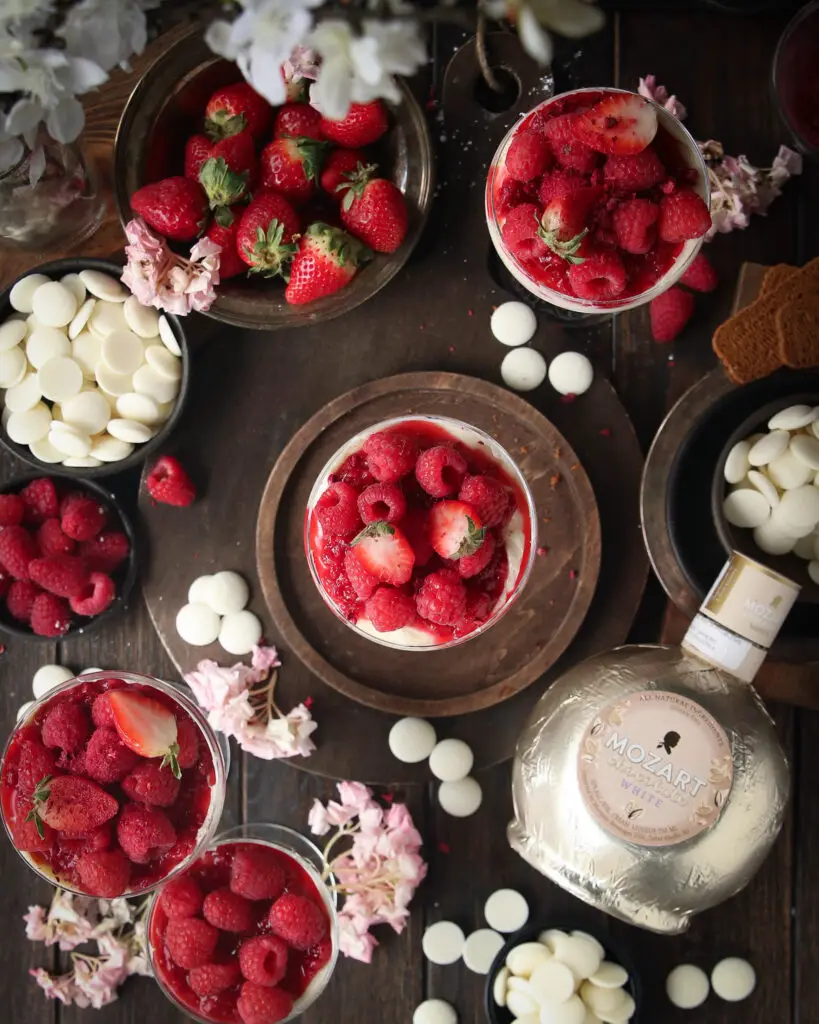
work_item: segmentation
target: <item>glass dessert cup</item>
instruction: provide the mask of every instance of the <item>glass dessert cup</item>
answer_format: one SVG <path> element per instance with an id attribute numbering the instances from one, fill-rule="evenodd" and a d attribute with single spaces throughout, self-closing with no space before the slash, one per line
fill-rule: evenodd
<path id="1" fill-rule="evenodd" d="M 555 114 L 575 111 L 587 96 L 592 101 L 611 94 L 634 95 L 628 91 L 606 87 L 577 89 L 553 96 L 537 106 L 509 130 L 496 151 L 488 171 L 485 194 L 485 210 L 488 229 L 494 247 L 502 263 L 519 284 L 538 299 L 558 308 L 576 313 L 599 314 L 622 312 L 646 303 L 667 290 L 681 277 L 700 249 L 703 238 L 683 242 L 669 267 L 649 286 L 635 294 L 619 296 L 610 300 L 584 298 L 553 288 L 535 277 L 529 268 L 509 251 L 502 238 L 502 229 L 505 219 L 498 207 L 498 191 L 510 177 L 505 165 L 508 151 L 514 139 L 535 114 L 547 113 L 556 107 Z M 710 190 L 707 169 L 696 142 L 681 122 L 665 109 L 648 99 L 656 111 L 658 120 L 657 138 L 692 177 L 691 187 L 709 206 Z"/>
<path id="2" fill-rule="evenodd" d="M 324 466 L 311 491 L 305 518 L 305 552 L 313 579 L 328 607 L 353 631 L 369 640 L 397 650 L 416 652 L 449 649 L 484 633 L 503 617 L 517 598 L 530 577 L 536 553 L 536 511 L 531 493 L 523 475 L 506 450 L 484 431 L 452 417 L 419 414 L 384 420 L 358 433 L 337 451 Z M 329 546 L 332 540 L 325 537 L 315 514 L 316 502 L 350 458 L 359 454 L 364 443 L 372 434 L 393 430 L 417 434 L 422 449 L 444 444 L 456 447 L 466 458 L 468 475 L 491 474 L 507 487 L 514 510 L 510 520 L 497 529 L 498 547 L 506 553 L 505 577 L 491 597 L 488 616 L 464 632 L 417 619 L 415 623 L 390 632 L 378 632 L 363 613 L 363 605 L 348 614 L 329 594 L 324 581 L 324 545 Z M 411 472 L 404 483 L 410 494 L 420 495 L 422 502 L 434 502 L 415 483 Z M 423 564 L 433 567 L 444 568 L 444 563 L 433 553 L 432 562 Z M 420 585 L 417 569 L 407 588 Z M 410 496 L 410 512 L 417 511 Z M 454 500 L 458 497 L 457 491 L 448 497 Z M 403 519 L 395 524 L 401 528 Z"/>
<path id="3" fill-rule="evenodd" d="M 33 852 L 20 850 L 14 835 L 26 816 L 18 808 L 22 799 L 26 810 L 32 799 L 23 797 L 15 787 L 21 750 L 27 741 L 41 742 L 38 732 L 48 712 L 62 703 L 90 706 L 94 698 L 109 690 L 122 689 L 141 693 L 173 710 L 179 722 L 185 716 L 192 722 L 198 737 L 198 759 L 190 768 L 182 770 L 182 778 L 174 806 L 152 807 L 168 817 L 174 826 L 175 838 L 173 845 L 159 856 L 142 864 L 131 864 L 131 881 L 118 895 L 135 898 L 153 891 L 184 870 L 202 853 L 216 832 L 223 810 L 231 752 L 226 739 L 212 730 L 203 712 L 182 687 L 136 673 L 107 671 L 87 674 L 56 686 L 35 702 L 11 733 L 3 752 L 0 791 L 0 808 L 6 833 L 20 856 L 34 872 L 51 884 L 79 895 L 101 895 L 82 887 L 74 866 L 82 853 L 118 848 L 115 817 L 90 831 L 95 834 L 111 828 L 107 845 L 88 845 L 82 835 L 56 832 L 53 849 Z M 99 782 L 78 770 L 60 762 L 67 755 L 62 752 L 53 775 L 71 778 L 87 778 L 127 806 L 131 805 L 117 783 Z M 139 765 L 152 764 L 152 759 L 135 758 Z M 91 735 L 100 728 L 90 723 Z M 50 751 L 56 759 L 59 748 Z M 74 696 L 75 700 L 65 701 L 65 696 Z M 106 685 L 119 682 L 125 686 Z"/>
<path id="4" fill-rule="evenodd" d="M 773 63 L 772 82 L 780 115 L 802 151 L 814 157 L 819 157 L 819 57 L 819 2 L 815 0 L 802 8 L 786 27 L 777 46 Z"/>
<path id="5" fill-rule="evenodd" d="M 291 829 L 275 824 L 246 824 L 228 830 L 216 837 L 198 861 L 189 867 L 188 875 L 200 883 L 203 892 L 226 884 L 230 878 L 230 859 L 236 850 L 250 846 L 272 851 L 284 868 L 288 879 L 285 890 L 312 898 L 318 897 L 328 925 L 328 934 L 318 946 L 306 951 L 289 949 L 287 971 L 278 986 L 294 996 L 292 1011 L 279 1019 L 284 1022 L 298 1018 L 318 1000 L 332 977 L 338 957 L 337 895 L 333 876 L 324 877 L 324 859 L 320 850 L 308 839 Z M 189 987 L 185 970 L 172 962 L 163 938 L 168 919 L 163 907 L 160 890 L 152 899 L 147 918 L 148 951 L 154 978 L 165 996 L 189 1018 L 204 1024 L 230 1024 L 241 1021 L 235 1003 L 245 978 L 240 974 L 234 983 L 218 994 L 200 997 Z M 223 964 L 236 959 L 238 947 L 251 936 L 222 931 L 214 955 Z M 272 935 L 267 917 L 273 898 L 254 900 L 259 926 L 254 935 Z"/>

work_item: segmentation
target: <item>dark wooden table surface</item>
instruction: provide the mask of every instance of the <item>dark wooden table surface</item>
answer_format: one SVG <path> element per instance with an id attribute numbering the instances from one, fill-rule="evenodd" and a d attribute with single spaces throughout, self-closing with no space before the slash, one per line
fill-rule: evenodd
<path id="1" fill-rule="evenodd" d="M 759 1024 L 819 1022 L 819 872 L 819 808 L 813 784 L 819 768 L 819 715 L 773 706 L 772 711 L 795 772 L 791 813 L 772 855 L 744 894 L 695 920 L 687 936 L 661 939 L 611 922 L 552 886 L 508 850 L 504 834 L 510 811 L 508 764 L 483 774 L 485 801 L 480 814 L 463 822 L 446 817 L 437 809 L 431 786 L 395 794 L 407 801 L 425 838 L 430 874 L 416 901 L 410 926 L 402 937 L 385 934 L 371 966 L 342 961 L 324 998 L 303 1019 L 310 1024 L 409 1024 L 415 1004 L 432 995 L 453 1002 L 464 1024 L 482 1022 L 482 980 L 461 966 L 440 969 L 425 963 L 420 950 L 424 924 L 446 916 L 468 929 L 481 926 L 484 897 L 501 884 L 519 887 L 543 921 L 571 914 L 599 933 L 616 932 L 629 946 L 642 970 L 648 992 L 644 1021 L 648 1024 L 727 1024 L 741 1018 Z M 658 5 L 611 14 L 605 31 L 587 41 L 561 44 L 555 70 L 557 88 L 611 84 L 634 88 L 640 75 L 654 73 L 683 99 L 689 110 L 689 125 L 698 137 L 722 139 L 728 153 L 744 152 L 759 166 L 768 163 L 786 137 L 770 96 L 769 79 L 774 46 L 792 5 L 782 3 L 779 13 L 742 18 L 702 9 L 664 13 Z M 819 172 L 811 166 L 764 218 L 756 218 L 747 231 L 716 239 L 709 249 L 726 282 L 714 295 L 698 300 L 696 319 L 676 344 L 661 347 L 651 342 L 646 308 L 591 328 L 573 329 L 571 345 L 584 349 L 611 379 L 630 412 L 645 450 L 668 405 L 714 364 L 709 342 L 711 330 L 729 311 L 737 268 L 742 260 L 800 262 L 819 253 L 815 228 L 819 214 Z M 481 152 L 480 137 L 466 150 L 451 124 L 432 124 L 442 182 L 426 240 L 403 273 L 429 259 L 440 262 L 441 293 L 430 298 L 430 311 L 442 325 L 440 331 L 404 337 L 385 323 L 380 344 L 391 348 L 390 373 L 406 369 L 456 369 L 498 380 L 499 350 L 482 324 L 474 353 L 449 354 L 450 335 L 460 330 L 462 310 L 447 309 L 446 275 L 470 275 L 470 266 L 450 266 L 435 217 L 447 204 L 447 168 L 464 161 L 475 167 L 472 217 L 482 218 L 481 173 L 492 152 Z M 162 677 L 174 671 L 140 601 L 128 615 L 97 636 L 53 645 L 9 642 L 0 660 L 0 720 L 7 733 L 20 703 L 30 698 L 31 675 L 41 663 L 58 661 L 78 670 L 90 665 L 139 669 Z M 29 967 L 53 964 L 52 952 L 26 941 L 21 917 L 30 903 L 47 902 L 50 897 L 4 840 L 0 845 L 0 969 L 3 975 L 1 1020 L 35 1023 L 80 1021 L 80 1011 L 47 1002 L 27 973 Z M 235 758 L 224 822 L 272 820 L 303 829 L 312 798 L 328 796 L 332 785 L 287 765 Z M 670 1008 L 662 991 L 665 974 L 676 963 L 690 960 L 708 969 L 724 955 L 747 955 L 760 974 L 753 1001 L 736 1008 L 712 998 L 702 1009 L 685 1014 Z M 301 378 L 289 383 L 294 408 L 279 410 L 293 430 L 320 405 L 310 379 L 343 337 L 346 384 L 371 378 L 366 352 L 357 352 L 354 315 L 325 328 L 314 355 L 299 362 Z M 120 1001 L 97 1013 L 100 1024 L 150 1020 L 158 1024 L 182 1019 L 148 979 L 128 982 Z M 135 78 L 122 75 L 90 103 L 86 143 L 103 160 L 109 159 L 117 116 Z M 298 335 L 252 336 L 216 328 L 200 319 L 190 325 L 218 345 L 230 334 L 231 345 L 275 345 L 298 344 Z M 652 581 L 633 635 L 638 640 L 656 639 L 663 602 L 660 588 Z M 444 27 L 435 34 L 434 86 L 439 90 L 447 62 L 465 37 Z M 82 253 L 113 253 L 122 243 L 113 214 Z M 13 256 L 0 254 L 0 285 L 54 253 Z M 125 477 L 113 485 L 133 502 L 138 481 Z M 3 455 L 0 478 L 10 478 L 23 468 Z M 387 288 L 397 309 L 402 285 L 400 275 Z M 212 414 L 234 397 L 216 394 Z"/>

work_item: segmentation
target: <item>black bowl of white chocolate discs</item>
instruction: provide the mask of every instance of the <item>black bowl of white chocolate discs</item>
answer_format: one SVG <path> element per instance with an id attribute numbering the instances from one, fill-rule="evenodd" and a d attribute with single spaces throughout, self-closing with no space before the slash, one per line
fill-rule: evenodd
<path id="1" fill-rule="evenodd" d="M 488 974 L 484 1002 L 486 1018 L 492 1024 L 582 1024 L 589 1020 L 599 1020 L 609 1024 L 639 1024 L 642 988 L 639 976 L 626 951 L 606 935 L 605 944 L 586 931 L 578 930 L 571 923 L 546 921 L 539 924 L 529 924 L 510 937 L 495 958 Z"/>
<path id="2" fill-rule="evenodd" d="M 0 295 L 0 400 L 3 406 L 0 444 L 36 469 L 84 478 L 101 477 L 136 466 L 164 444 L 181 417 L 188 389 L 190 371 L 188 347 L 179 318 L 142 305 L 120 282 L 121 267 L 109 261 L 78 257 L 46 263 L 23 275 Z"/>

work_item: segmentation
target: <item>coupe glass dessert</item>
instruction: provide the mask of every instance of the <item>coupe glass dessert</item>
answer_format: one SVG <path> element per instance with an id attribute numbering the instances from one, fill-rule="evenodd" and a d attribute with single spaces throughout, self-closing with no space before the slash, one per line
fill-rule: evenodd
<path id="1" fill-rule="evenodd" d="M 49 881 L 73 892 L 111 898 L 148 892 L 186 867 L 204 848 L 215 832 L 223 808 L 229 753 L 221 747 L 198 706 L 172 685 L 131 673 L 94 673 L 62 684 L 37 701 L 11 735 L 3 756 L 0 799 L 3 821 L 13 845 L 32 868 Z"/>
<path id="2" fill-rule="evenodd" d="M 331 977 L 338 954 L 335 898 L 321 876 L 322 857 L 314 845 L 293 831 L 276 825 L 245 825 L 225 833 L 196 862 L 154 897 L 147 924 L 151 963 L 156 980 L 168 998 L 193 1019 L 208 1024 L 273 1024 L 300 1016 L 319 997 Z"/>
<path id="3" fill-rule="evenodd" d="M 814 155 L 819 154 L 819 2 L 812 2 L 803 7 L 788 25 L 779 43 L 774 60 L 773 81 L 781 114 L 803 150 Z"/>
<path id="4" fill-rule="evenodd" d="M 533 295 L 560 308 L 581 312 L 622 311 L 647 302 L 671 286 L 685 271 L 711 225 L 707 172 L 696 143 L 676 117 L 655 103 L 628 91 L 599 89 L 577 89 L 543 102 L 508 132 L 494 157 L 488 174 L 485 199 L 487 223 L 495 249 L 510 273 Z"/>
<path id="5" fill-rule="evenodd" d="M 528 485 L 506 451 L 485 432 L 453 418 L 420 415 L 383 421 L 356 435 L 333 456 L 317 479 L 309 499 L 305 522 L 305 549 L 314 579 L 329 607 L 353 629 L 382 644 L 404 650 L 438 649 L 458 644 L 486 630 L 505 613 L 529 577 L 535 553 L 533 534 L 536 515 Z"/>

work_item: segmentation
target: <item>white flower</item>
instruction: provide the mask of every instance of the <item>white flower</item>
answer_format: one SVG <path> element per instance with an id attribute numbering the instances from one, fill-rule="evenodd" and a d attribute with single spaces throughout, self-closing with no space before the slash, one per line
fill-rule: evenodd
<path id="1" fill-rule="evenodd" d="M 547 30 L 572 39 L 582 38 L 599 30 L 604 24 L 604 15 L 590 0 L 514 0 L 484 0 L 483 8 L 490 17 L 499 18 L 506 17 L 516 23 L 522 45 L 529 55 L 542 64 L 551 62 L 553 48 Z"/>
<path id="2" fill-rule="evenodd" d="M 524 50 L 535 60 L 541 64 L 545 65 L 550 63 L 553 55 L 553 48 L 551 38 L 547 32 L 543 29 L 531 7 L 525 4 L 518 10 L 517 25 L 519 37 Z"/>
<path id="3" fill-rule="evenodd" d="M 322 59 L 318 80 L 311 88 L 311 104 L 331 119 L 341 119 L 347 114 L 351 103 L 367 103 L 380 97 L 398 103 L 401 95 L 394 80 L 393 75 L 411 75 L 423 65 L 427 57 L 426 49 L 417 24 L 404 21 L 363 21 L 361 35 L 356 35 L 346 21 L 331 18 L 319 24 L 310 36 L 309 44 L 317 51 Z"/>
<path id="4" fill-rule="evenodd" d="M 66 49 L 69 54 L 91 60 L 106 72 L 117 66 L 129 71 L 128 61 L 133 55 L 143 53 L 147 40 L 147 24 L 141 0 L 82 0 L 68 11 L 63 25 L 56 33 L 66 41 Z"/>
<path id="5" fill-rule="evenodd" d="M 24 157 L 24 147 L 22 141 L 7 129 L 5 116 L 0 111 L 0 175 L 14 166 Z"/>
<path id="6" fill-rule="evenodd" d="M 303 42 L 313 24 L 311 9 L 320 5 L 323 0 L 239 0 L 244 11 L 231 23 L 219 20 L 212 23 L 205 36 L 207 44 L 217 54 L 231 60 L 235 60 L 247 81 L 274 106 L 285 102 L 286 92 L 281 66 L 290 56 L 295 47 Z"/>

